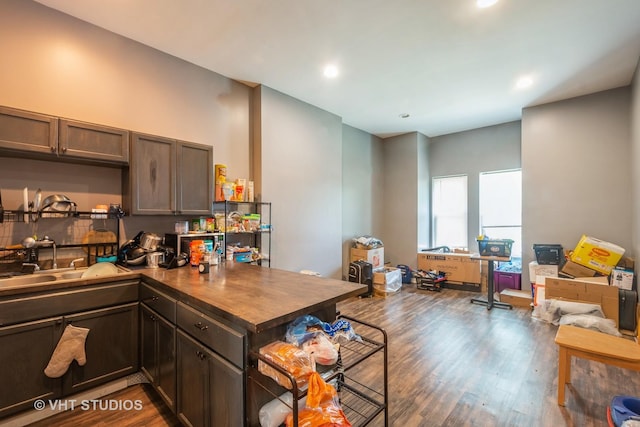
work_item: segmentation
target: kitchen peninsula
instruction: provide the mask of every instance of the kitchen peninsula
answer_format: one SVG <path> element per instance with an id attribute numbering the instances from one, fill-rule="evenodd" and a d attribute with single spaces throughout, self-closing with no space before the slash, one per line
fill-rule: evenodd
<path id="1" fill-rule="evenodd" d="M 42 322 L 44 336 L 60 337 L 61 326 L 74 319 L 74 325 L 83 325 L 91 329 L 87 341 L 87 364 L 81 367 L 74 364 L 61 380 L 63 387 L 46 378 L 50 391 L 26 394 L 0 412 L 1 417 L 32 407 L 35 398 L 58 399 L 100 384 L 100 377 L 111 381 L 141 370 L 166 403 L 186 425 L 258 425 L 258 410 L 274 397 L 250 379 L 257 371 L 251 354 L 267 343 L 283 338 L 288 323 L 304 314 L 312 314 L 327 322 L 336 319 L 336 303 L 367 291 L 363 285 L 241 263 L 228 262 L 211 268 L 208 273 L 200 274 L 197 269 L 189 267 L 173 269 L 139 269 L 110 278 L 106 277 L 56 281 L 3 290 L 0 294 L 0 306 L 16 316 L 5 316 L 2 329 L 8 331 L 3 338 L 8 347 L 14 331 L 25 331 L 25 335 L 15 335 L 15 339 L 28 340 L 34 323 Z M 45 379 L 42 370 L 30 364 L 24 371 L 34 378 L 13 378 L 9 371 L 2 377 L 19 382 L 8 387 L 15 390 L 25 383 L 42 383 Z M 48 358 L 58 339 L 47 339 L 49 349 L 38 346 L 38 359 Z M 111 325 L 113 312 L 117 315 L 118 323 Z M 67 387 L 68 383 L 78 384 L 77 388 Z M 88 382 L 89 372 L 96 374 Z M 275 384 L 272 393 L 279 392 Z"/>

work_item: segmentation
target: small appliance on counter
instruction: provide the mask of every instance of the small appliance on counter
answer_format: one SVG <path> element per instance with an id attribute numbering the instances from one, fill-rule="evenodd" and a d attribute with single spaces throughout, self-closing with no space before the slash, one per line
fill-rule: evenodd
<path id="1" fill-rule="evenodd" d="M 161 247 L 160 249 L 164 255 L 164 261 L 159 263 L 159 267 L 170 269 L 187 265 L 188 261 L 188 256 L 184 253 L 176 254 L 173 248 L 167 247 Z"/>
<path id="2" fill-rule="evenodd" d="M 118 255 L 118 262 L 123 265 L 132 265 L 136 266 L 145 263 L 147 253 L 141 245 L 141 239 L 144 233 L 143 231 L 140 231 L 134 238 L 127 241 L 119 248 Z"/>

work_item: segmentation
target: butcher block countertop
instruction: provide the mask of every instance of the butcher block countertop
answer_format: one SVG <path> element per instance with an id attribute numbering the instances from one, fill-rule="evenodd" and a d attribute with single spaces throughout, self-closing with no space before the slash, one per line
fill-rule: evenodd
<path id="1" fill-rule="evenodd" d="M 250 332 L 259 333 L 275 326 L 290 322 L 299 316 L 332 307 L 338 302 L 364 293 L 368 289 L 364 285 L 338 280 L 324 278 L 243 263 L 224 262 L 217 266 L 211 265 L 209 273 L 200 274 L 197 268 L 189 266 L 168 270 L 161 268 L 156 269 L 138 268 L 110 276 L 73 279 L 14 286 L 0 286 L 0 300 L 11 298 L 25 298 L 46 293 L 72 291 L 83 287 L 104 285 L 117 281 L 136 280 L 141 279 L 145 282 L 189 305 L 213 313 Z"/>
<path id="2" fill-rule="evenodd" d="M 293 320 L 301 315 L 311 313 L 346 299 L 366 292 L 366 286 L 340 280 L 323 278 L 304 274 L 242 263 L 224 262 L 217 266 L 211 265 L 209 273 L 200 274 L 197 269 L 187 266 L 175 269 L 148 269 L 140 270 L 144 281 L 151 284 L 158 285 L 158 289 L 167 288 L 169 292 L 179 294 L 180 300 L 192 305 L 212 312 L 253 333 L 258 333 Z"/>

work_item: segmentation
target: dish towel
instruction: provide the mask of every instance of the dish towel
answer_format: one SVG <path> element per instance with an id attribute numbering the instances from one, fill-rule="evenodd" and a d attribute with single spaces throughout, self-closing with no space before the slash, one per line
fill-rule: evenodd
<path id="1" fill-rule="evenodd" d="M 68 369 L 71 363 L 75 359 L 81 367 L 86 364 L 85 341 L 90 329 L 72 326 L 74 325 L 68 324 L 65 329 L 52 355 L 48 365 L 44 371 L 46 377 L 55 378 L 61 377 Z"/>

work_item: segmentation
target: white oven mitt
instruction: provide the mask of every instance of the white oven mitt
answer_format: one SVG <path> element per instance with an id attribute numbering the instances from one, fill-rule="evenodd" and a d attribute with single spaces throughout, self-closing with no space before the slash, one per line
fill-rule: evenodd
<path id="1" fill-rule="evenodd" d="M 44 371 L 46 377 L 55 378 L 61 377 L 68 369 L 71 363 L 75 359 L 81 367 L 86 364 L 85 341 L 90 329 L 73 326 L 69 324 L 65 329 L 52 355 L 48 365 Z"/>

